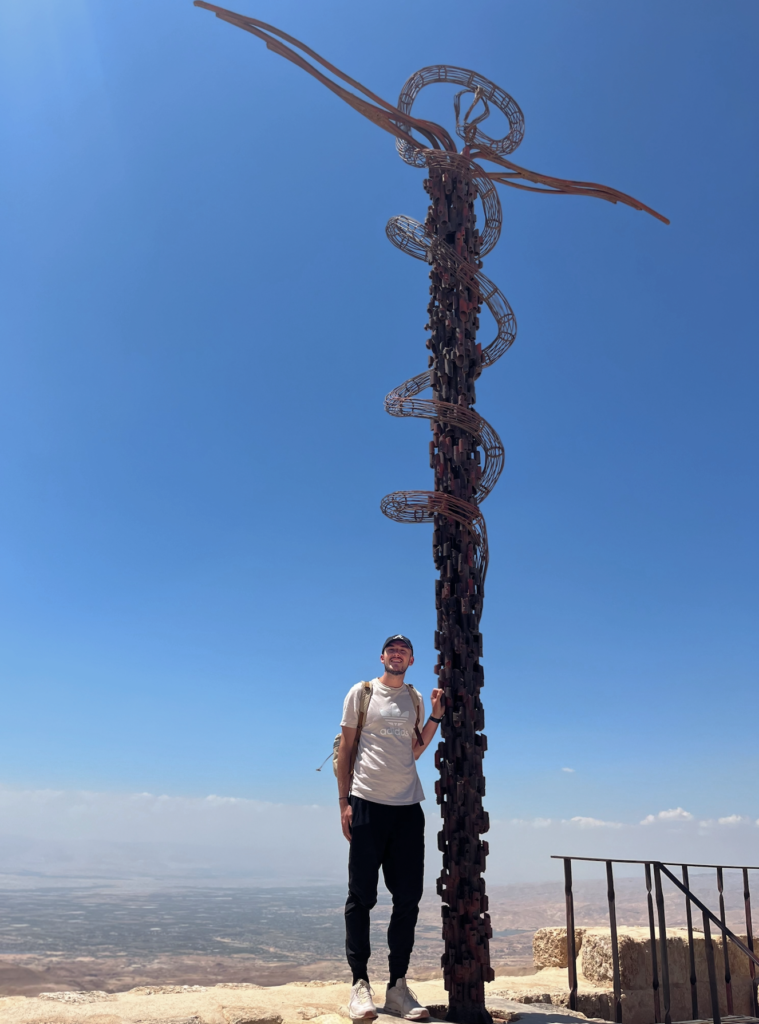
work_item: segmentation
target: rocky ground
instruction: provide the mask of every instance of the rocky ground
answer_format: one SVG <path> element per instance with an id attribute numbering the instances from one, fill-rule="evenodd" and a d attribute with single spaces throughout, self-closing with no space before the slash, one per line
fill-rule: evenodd
<path id="1" fill-rule="evenodd" d="M 293 982 L 283 986 L 264 986 L 230 983 L 213 986 L 145 986 L 118 993 L 96 991 L 43 993 L 36 997 L 10 996 L 0 998 L 0 1023 L 5 1024 L 302 1024 L 306 1021 L 316 1024 L 347 1024 L 347 1004 L 350 988 L 348 983 L 336 981 Z M 575 1024 L 587 1018 L 563 1008 L 537 1003 L 526 1005 L 513 1002 L 502 996 L 497 980 L 487 987 L 486 1003 L 495 1021 L 509 1022 L 522 1018 L 528 1024 Z M 420 1001 L 429 1007 L 434 1019 L 440 1019 L 445 1010 L 446 995 L 441 980 L 410 982 Z M 381 1013 L 377 1024 L 397 1023 L 397 1019 Z M 382 991 L 375 992 L 378 1007 L 382 1002 Z"/>

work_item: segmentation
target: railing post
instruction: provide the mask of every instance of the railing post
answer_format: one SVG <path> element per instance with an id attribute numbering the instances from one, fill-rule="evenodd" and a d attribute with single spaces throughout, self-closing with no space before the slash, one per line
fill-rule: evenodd
<path id="1" fill-rule="evenodd" d="M 668 959 L 664 899 L 661 881 L 660 862 L 654 862 L 654 875 L 657 911 L 659 928 L 660 952 L 662 971 L 662 979 L 664 1010 L 664 1024 L 671 1024 L 671 1006 Z"/>
<path id="2" fill-rule="evenodd" d="M 697 981 L 693 935 L 692 912 L 689 898 L 686 894 L 685 901 L 689 951 L 690 980 L 692 1007 L 692 1020 L 697 1020 L 699 1016 L 697 986 Z M 689 874 L 687 865 L 682 865 L 682 877 L 684 886 L 689 890 Z"/>
<path id="3" fill-rule="evenodd" d="M 724 974 L 728 1015 L 733 1015 L 733 1001 L 730 964 L 728 943 L 726 931 L 726 919 L 724 898 L 723 891 L 723 871 L 722 867 L 717 867 L 717 883 L 719 895 L 720 915 L 722 933 L 724 968 Z"/>
<path id="4" fill-rule="evenodd" d="M 742 871 L 743 875 L 744 895 L 744 901 L 747 935 L 747 945 L 750 951 L 754 953 L 753 930 L 750 897 L 748 868 L 743 867 Z M 753 1015 L 759 1018 L 759 1001 L 757 997 L 757 989 L 756 968 L 753 960 L 749 959 L 749 966 L 752 988 L 752 995 Z"/>
<path id="5" fill-rule="evenodd" d="M 577 979 L 574 912 L 572 885 L 572 869 L 571 858 L 564 858 L 565 892 L 567 931 L 567 947 L 569 994 L 569 1009 L 577 1011 L 577 992 L 578 988 Z"/>
<path id="6" fill-rule="evenodd" d="M 721 1024 L 721 1018 L 719 1008 L 719 999 L 717 985 L 714 952 L 711 935 L 709 918 L 706 912 L 703 912 L 703 927 L 705 943 L 705 952 L 707 963 L 712 1011 L 713 1024 Z"/>
<path id="7" fill-rule="evenodd" d="M 615 899 L 612 860 L 606 860 L 607 894 L 609 909 L 610 930 L 613 968 L 613 984 L 615 1015 L 616 1024 L 622 1024 L 621 986 Z"/>
<path id="8" fill-rule="evenodd" d="M 652 893 L 652 885 L 650 864 L 645 862 L 645 880 L 647 892 L 647 899 L 652 966 L 654 1010 L 654 1018 L 655 1024 L 661 1024 L 661 1017 L 658 966 L 654 915 Z"/>

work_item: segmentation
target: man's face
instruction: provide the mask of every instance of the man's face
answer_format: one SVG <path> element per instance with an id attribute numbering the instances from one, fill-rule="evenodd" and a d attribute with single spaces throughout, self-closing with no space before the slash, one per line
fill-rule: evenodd
<path id="1" fill-rule="evenodd" d="M 381 661 L 385 668 L 386 672 L 392 675 L 403 675 L 409 666 L 414 663 L 413 654 L 407 645 L 401 642 L 391 642 L 385 649 L 381 656 Z"/>

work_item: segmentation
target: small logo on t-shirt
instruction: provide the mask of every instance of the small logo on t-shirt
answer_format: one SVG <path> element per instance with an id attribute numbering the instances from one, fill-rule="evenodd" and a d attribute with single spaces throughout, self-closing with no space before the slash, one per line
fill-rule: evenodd
<path id="1" fill-rule="evenodd" d="M 389 707 L 380 709 L 380 716 L 387 718 L 396 718 L 409 719 L 410 716 L 408 711 L 403 712 L 395 705 L 390 705 Z"/>

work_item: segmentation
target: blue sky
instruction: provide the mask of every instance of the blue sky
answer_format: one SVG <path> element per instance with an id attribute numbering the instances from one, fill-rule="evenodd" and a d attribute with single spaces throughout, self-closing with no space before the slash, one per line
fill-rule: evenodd
<path id="1" fill-rule="evenodd" d="M 142 792 L 196 800 L 212 794 L 297 805 L 332 803 L 333 776 L 313 771 L 329 750 L 347 687 L 375 673 L 381 639 L 401 629 L 418 647 L 412 681 L 428 695 L 433 682 L 434 576 L 428 527 L 401 527 L 381 517 L 378 501 L 391 490 L 428 487 L 427 425 L 385 415 L 383 394 L 425 366 L 426 272 L 387 243 L 383 225 L 394 213 L 424 217 L 423 173 L 401 163 L 389 138 L 258 41 L 184 2 L 10 0 L 0 12 L 2 238 L 0 242 L 0 678 L 5 722 L 0 781 L 12 790 Z M 515 161 L 548 174 L 603 182 L 632 194 L 672 218 L 669 227 L 633 210 L 583 198 L 538 196 L 502 189 L 505 231 L 483 268 L 509 298 L 520 326 L 516 344 L 478 384 L 478 408 L 504 438 L 507 467 L 484 507 L 492 552 L 483 623 L 489 809 L 503 821 L 588 819 L 635 824 L 663 810 L 684 808 L 693 821 L 759 817 L 754 744 L 758 644 L 756 340 L 758 9 L 755 3 L 470 1 L 460 30 L 453 2 L 238 2 L 239 8 L 289 31 L 392 102 L 413 70 L 438 61 L 474 68 L 511 92 L 525 113 L 526 135 Z M 422 94 L 420 112 L 450 125 L 452 97 L 442 88 Z M 423 772 L 429 796 L 434 774 L 430 756 Z"/>

